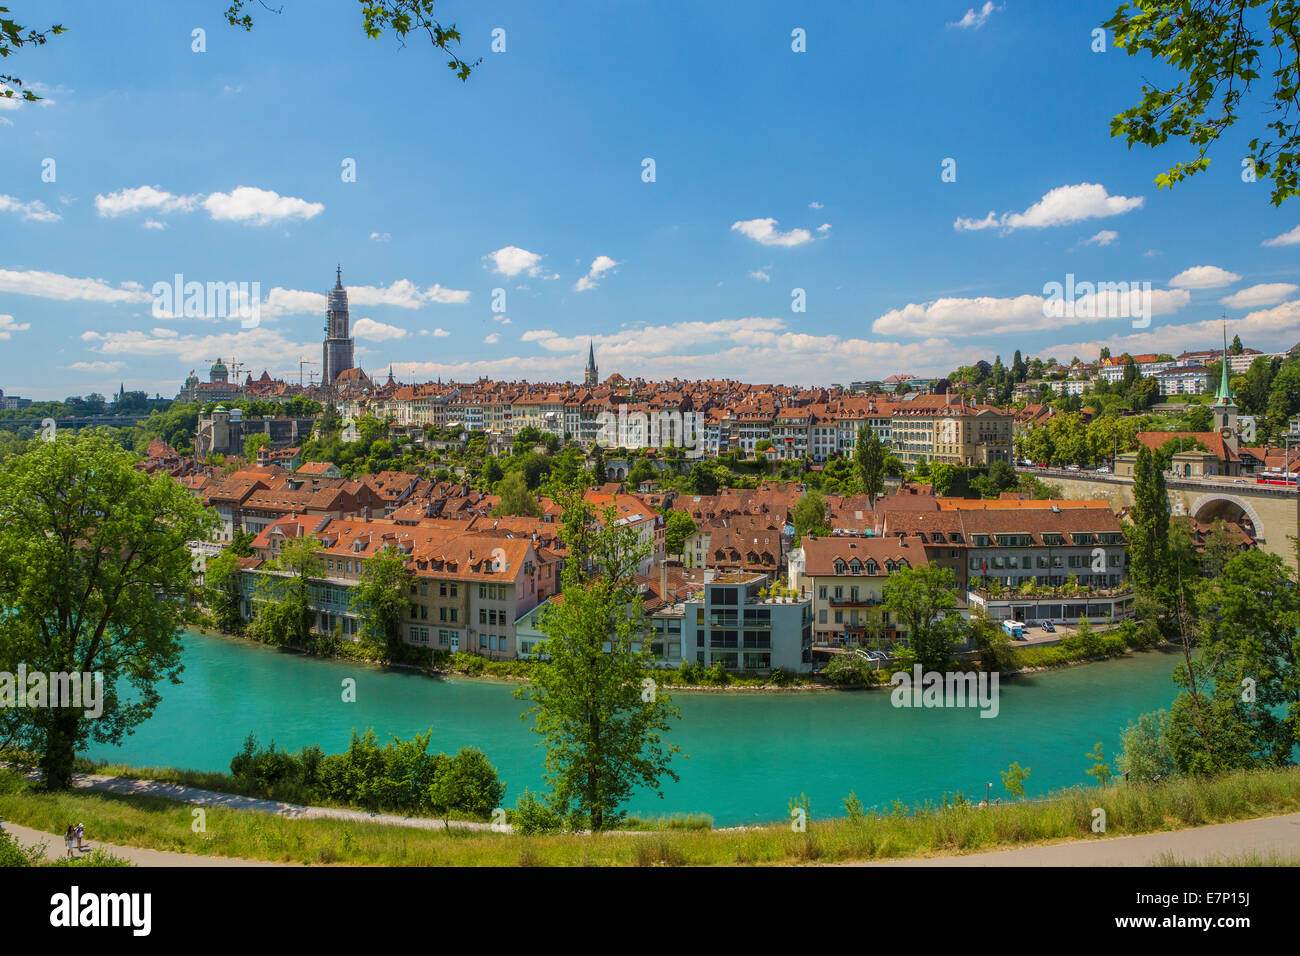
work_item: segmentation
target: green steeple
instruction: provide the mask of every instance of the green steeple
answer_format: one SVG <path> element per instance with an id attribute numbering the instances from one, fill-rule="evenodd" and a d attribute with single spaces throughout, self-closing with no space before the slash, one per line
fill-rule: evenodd
<path id="1" fill-rule="evenodd" d="M 1222 355 L 1221 380 L 1214 404 L 1221 405 L 1232 405 L 1236 403 L 1229 382 L 1229 372 L 1228 353 L 1226 335 L 1226 322 L 1223 330 L 1224 342 L 1224 347 Z"/>

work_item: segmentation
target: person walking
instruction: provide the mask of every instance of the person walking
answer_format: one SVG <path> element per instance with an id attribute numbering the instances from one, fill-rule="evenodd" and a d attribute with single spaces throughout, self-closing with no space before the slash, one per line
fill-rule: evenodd
<path id="1" fill-rule="evenodd" d="M 85 831 L 85 827 L 84 823 L 77 823 L 75 830 L 75 835 L 78 852 L 84 852 L 83 842 Z"/>
<path id="2" fill-rule="evenodd" d="M 73 850 L 73 845 L 75 833 L 75 825 L 70 824 L 67 829 L 64 836 L 66 849 L 68 858 L 74 857 Z"/>

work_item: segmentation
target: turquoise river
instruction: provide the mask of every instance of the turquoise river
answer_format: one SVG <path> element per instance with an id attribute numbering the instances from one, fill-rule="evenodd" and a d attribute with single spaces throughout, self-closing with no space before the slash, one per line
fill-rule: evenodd
<path id="1" fill-rule="evenodd" d="M 842 815 L 842 800 L 852 789 L 867 806 L 938 801 L 946 791 L 981 800 L 990 781 L 994 796 L 1005 796 L 998 773 L 1015 760 L 1032 771 L 1026 787 L 1029 795 L 1091 781 L 1086 754 L 1101 739 L 1108 757 L 1118 748 L 1120 730 L 1140 713 L 1168 706 L 1176 690 L 1169 677 L 1177 658 L 1168 652 L 1152 652 L 1002 681 L 999 716 L 981 719 L 977 709 L 909 709 L 892 707 L 888 691 L 674 693 L 682 714 L 669 736 L 683 751 L 673 762 L 681 782 L 665 781 L 663 800 L 650 793 L 637 794 L 629 809 L 642 814 L 708 813 L 719 826 L 785 818 L 790 799 L 806 793 L 813 815 Z M 185 640 L 183 683 L 159 687 L 164 697 L 154 716 L 118 747 L 93 745 L 86 755 L 131 764 L 225 771 L 250 730 L 262 742 L 293 750 L 315 742 L 328 752 L 345 750 L 353 728 L 406 738 L 432 727 L 432 749 L 450 752 L 471 744 L 485 751 L 507 784 L 509 806 L 523 789 L 541 787 L 543 753 L 510 684 L 472 679 L 441 680 L 363 665 L 304 657 L 229 638 L 189 635 Z M 356 703 L 342 702 L 344 679 L 356 680 Z"/>

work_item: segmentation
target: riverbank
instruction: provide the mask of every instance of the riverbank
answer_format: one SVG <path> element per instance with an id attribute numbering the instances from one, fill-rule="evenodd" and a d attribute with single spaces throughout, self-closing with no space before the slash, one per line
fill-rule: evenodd
<path id="1" fill-rule="evenodd" d="M 893 810 L 825 820 L 811 816 L 803 833 L 783 823 L 729 831 L 667 831 L 650 834 L 563 834 L 524 836 L 493 832 L 422 830 L 336 819 L 294 819 L 217 806 L 207 809 L 203 828 L 195 833 L 192 806 L 154 796 L 85 792 L 44 793 L 13 772 L 0 772 L 0 817 L 36 830 L 59 833 L 70 818 L 85 822 L 94 840 L 179 853 L 314 865 L 337 863 L 356 865 L 754 865 L 901 860 L 1157 833 L 1300 812 L 1300 768 L 1231 774 L 1209 780 L 1177 779 L 1160 784 L 1121 784 L 1105 788 L 1078 788 L 1053 795 L 1050 799 L 982 808 L 966 802 L 908 809 L 898 803 Z M 1097 809 L 1105 810 L 1105 836 L 1092 832 Z"/>
<path id="2" fill-rule="evenodd" d="M 382 669 L 418 674 L 437 679 L 461 679 L 517 685 L 529 682 L 531 670 L 541 664 L 528 660 L 496 660 L 461 652 L 449 656 L 444 666 L 439 666 L 432 650 L 412 647 L 410 653 L 428 653 L 427 664 L 376 659 L 376 652 L 352 641 L 331 641 L 329 654 L 292 645 L 268 645 L 246 635 L 199 627 L 194 630 L 202 636 L 244 642 L 260 647 L 327 660 L 366 664 Z M 778 693 L 826 691 L 890 690 L 890 669 L 872 670 L 870 682 L 834 683 L 819 675 L 785 674 L 778 682 L 772 682 L 769 675 L 718 673 L 699 668 L 706 679 L 695 682 L 683 682 L 677 669 L 654 669 L 645 674 L 666 690 L 688 693 L 747 692 Z M 1059 644 L 1018 647 L 1013 644 L 1006 648 L 1010 666 L 1000 670 L 1003 679 L 1083 664 L 1096 663 L 1148 650 L 1165 650 L 1172 646 L 1165 642 L 1151 646 L 1128 645 L 1119 627 L 1095 632 L 1092 647 L 1065 648 Z M 980 651 L 967 651 L 958 656 L 978 671 L 981 657 Z"/>

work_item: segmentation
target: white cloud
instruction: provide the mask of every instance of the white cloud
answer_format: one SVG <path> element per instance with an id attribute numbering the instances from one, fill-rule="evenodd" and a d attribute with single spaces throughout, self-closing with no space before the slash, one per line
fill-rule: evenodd
<path id="1" fill-rule="evenodd" d="M 791 247 L 801 245 L 812 240 L 812 234 L 806 229 L 796 228 L 783 233 L 777 229 L 778 221 L 773 217 L 733 222 L 731 229 L 761 244 L 769 246 Z"/>
<path id="2" fill-rule="evenodd" d="M 606 255 L 599 255 L 593 260 L 587 273 L 578 280 L 573 287 L 574 291 L 585 291 L 596 287 L 601 277 L 607 272 L 621 264 Z"/>
<path id="3" fill-rule="evenodd" d="M 62 367 L 69 370 L 91 372 L 104 372 L 115 371 L 124 367 L 125 363 L 121 361 L 102 361 L 98 360 L 89 362 L 83 361 L 79 361 Z"/>
<path id="4" fill-rule="evenodd" d="M 817 227 L 817 232 L 825 234 L 831 230 L 831 224 L 827 223 L 823 223 L 823 224 Z"/>
<path id="5" fill-rule="evenodd" d="M 352 324 L 352 331 L 355 337 L 375 341 L 386 341 L 403 338 L 408 334 L 406 330 L 396 326 L 376 321 L 368 317 L 362 317 Z"/>
<path id="6" fill-rule="evenodd" d="M 984 296 L 971 298 L 946 297 L 920 304 L 912 303 L 879 316 L 872 324 L 872 333 L 910 337 L 990 335 L 1058 328 L 1065 324 L 1107 321 L 1123 318 L 1109 303 L 1106 295 L 1087 294 L 1076 286 L 1074 313 L 1067 316 L 1058 299 L 1053 310 L 1044 295 L 1026 294 L 1010 298 Z M 1191 296 L 1187 291 L 1152 289 L 1151 310 L 1154 315 L 1169 314 L 1187 305 Z M 1136 314 L 1140 302 L 1135 291 L 1127 304 L 1130 315 Z"/>
<path id="7" fill-rule="evenodd" d="M 1297 291 L 1300 287 L 1290 283 L 1267 283 L 1254 285 L 1222 298 L 1220 302 L 1230 308 L 1254 308 L 1275 305 L 1285 300 Z"/>
<path id="8" fill-rule="evenodd" d="M 162 214 L 177 212 L 190 212 L 197 208 L 202 197 L 195 195 L 185 196 L 173 194 L 156 186 L 143 185 L 138 187 L 125 189 L 105 195 L 97 194 L 95 198 L 95 209 L 101 217 L 111 218 L 146 211 Z"/>
<path id="9" fill-rule="evenodd" d="M 542 256 L 516 246 L 510 245 L 488 254 L 487 258 L 492 260 L 496 272 L 512 277 L 521 273 L 525 273 L 530 276 L 537 276 L 541 271 L 539 264 Z"/>
<path id="10" fill-rule="evenodd" d="M 485 344 L 497 344 L 500 340 L 500 334 L 494 332 L 489 334 L 484 339 Z"/>
<path id="11" fill-rule="evenodd" d="M 421 329 L 419 334 L 424 335 L 431 335 L 435 337 L 448 337 L 451 333 L 441 328 L 435 328 L 431 330 Z"/>
<path id="12" fill-rule="evenodd" d="M 6 340 L 11 338 L 11 332 L 18 332 L 30 330 L 30 323 L 18 323 L 11 314 L 0 314 L 0 340 Z"/>
<path id="13" fill-rule="evenodd" d="M 319 348 L 319 342 L 300 343 L 289 340 L 277 331 L 263 325 L 253 329 L 205 335 L 181 335 L 170 329 L 148 332 L 137 330 L 106 332 L 91 331 L 81 334 L 82 341 L 99 343 L 91 349 L 101 355 L 118 356 L 164 357 L 179 362 L 200 364 L 215 355 L 240 354 L 256 354 L 260 364 L 294 366 L 301 356 Z"/>
<path id="14" fill-rule="evenodd" d="M 824 208 L 822 203 L 817 201 L 809 202 L 808 208 L 815 209 L 820 209 Z"/>
<path id="15" fill-rule="evenodd" d="M 387 233 L 372 232 L 369 237 L 370 241 L 387 242 L 391 240 L 391 234 Z"/>
<path id="16" fill-rule="evenodd" d="M 310 202 L 300 198 L 279 195 L 274 191 L 241 185 L 228 193 L 213 192 L 203 200 L 202 205 L 209 213 L 213 220 L 238 222 L 260 226 L 274 224 L 296 219 L 308 220 L 321 213 L 325 208 L 323 204 Z"/>
<path id="17" fill-rule="evenodd" d="M 1122 214 L 1142 206 L 1144 197 L 1110 196 L 1103 185 L 1088 183 L 1053 188 L 1036 203 L 1021 213 L 1005 213 L 999 218 L 992 210 L 981 220 L 959 218 L 953 223 L 956 231 L 973 231 L 997 227 L 1006 232 L 1021 228 L 1040 228 L 1063 225 L 1095 218 L 1102 218 Z"/>
<path id="18" fill-rule="evenodd" d="M 961 19 L 947 24 L 951 27 L 966 29 L 978 29 L 986 23 L 994 12 L 1001 11 L 1005 6 L 996 6 L 991 0 L 987 0 L 979 10 L 972 8 L 968 9 Z"/>
<path id="19" fill-rule="evenodd" d="M 1091 245 L 1106 246 L 1110 244 L 1118 238 L 1118 232 L 1111 230 L 1102 230 L 1087 239 L 1083 240 L 1083 245 Z"/>
<path id="20" fill-rule="evenodd" d="M 1153 249 L 1148 249 L 1144 254 L 1144 258 L 1152 258 L 1158 256 L 1162 254 L 1159 250 Z"/>
<path id="21" fill-rule="evenodd" d="M 55 273 L 39 271 L 13 271 L 0 269 L 0 292 L 8 292 L 64 301 L 77 300 L 104 302 L 147 302 L 153 298 L 137 284 L 132 283 L 130 288 L 115 288 L 104 280 L 91 278 L 75 278 Z"/>
<path id="22" fill-rule="evenodd" d="M 1286 246 L 1300 243 L 1300 224 L 1298 226 L 1290 230 L 1271 239 L 1263 241 L 1262 246 Z"/>
<path id="23" fill-rule="evenodd" d="M 1126 350 L 1132 354 L 1168 352 L 1175 355 L 1185 350 L 1221 347 L 1224 323 L 1218 316 L 1200 321 L 1177 325 L 1152 326 L 1148 331 L 1093 341 L 1058 344 L 1046 349 L 1034 350 L 1039 354 L 1095 356 L 1103 345 L 1110 347 L 1114 355 Z M 1268 350 L 1284 349 L 1296 344 L 1296 329 L 1300 324 L 1300 302 L 1287 302 L 1268 309 L 1254 311 L 1239 319 L 1228 318 L 1226 322 L 1228 339 L 1237 334 L 1252 347 Z"/>
<path id="24" fill-rule="evenodd" d="M 1203 265 L 1189 268 L 1170 279 L 1169 283 L 1172 287 L 1195 290 L 1217 288 L 1229 285 L 1241 279 L 1240 275 L 1212 265 Z"/>
<path id="25" fill-rule="evenodd" d="M 643 375 L 650 378 L 698 377 L 717 376 L 722 369 L 741 368 L 750 382 L 821 383 L 838 378 L 882 377 L 903 370 L 919 374 L 942 374 L 969 360 L 970 354 L 992 354 L 993 349 L 976 342 L 957 346 L 939 338 L 910 343 L 791 333 L 780 318 L 751 318 L 688 322 L 629 329 L 594 338 L 604 367 L 612 367 L 626 376 Z M 580 374 L 588 343 L 586 336 L 562 337 L 550 330 L 534 330 L 520 337 L 541 347 L 544 354 L 442 363 L 428 362 L 405 363 L 398 368 L 403 377 L 417 380 L 438 376 L 463 380 L 480 376 L 547 381 L 570 380 Z"/>
<path id="26" fill-rule="evenodd" d="M 166 228 L 166 224 L 157 220 L 151 219 L 146 219 L 143 224 L 143 228 L 151 230 L 163 230 Z"/>
<path id="27" fill-rule="evenodd" d="M 13 212 L 19 214 L 24 221 L 31 220 L 42 222 L 53 222 L 62 220 L 60 214 L 46 208 L 42 201 L 36 200 L 23 202 L 12 196 L 0 194 L 0 212 Z"/>
<path id="28" fill-rule="evenodd" d="M 748 273 L 749 277 L 757 280 L 766 282 L 770 281 L 771 275 L 764 269 L 757 269 Z"/>

